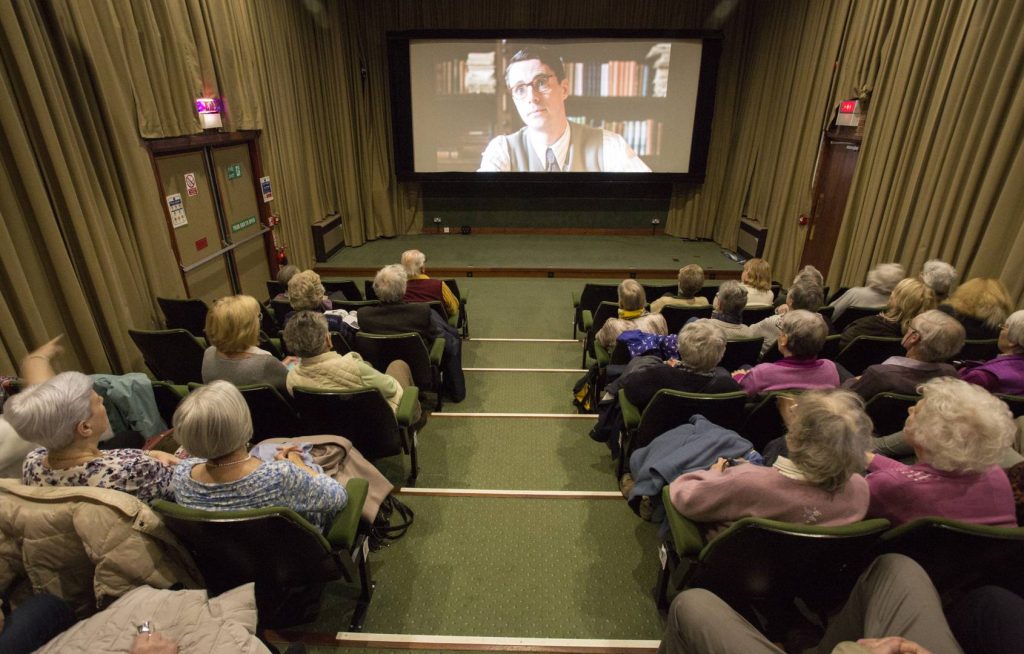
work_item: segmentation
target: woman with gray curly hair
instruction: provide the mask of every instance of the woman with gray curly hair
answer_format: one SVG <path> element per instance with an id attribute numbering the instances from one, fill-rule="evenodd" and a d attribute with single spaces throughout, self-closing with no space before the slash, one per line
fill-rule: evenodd
<path id="1" fill-rule="evenodd" d="M 811 525 L 830 526 L 847 524 L 863 519 L 868 508 L 869 496 L 867 483 L 860 474 L 863 468 L 863 452 L 869 442 L 871 423 L 863 408 L 863 401 L 855 394 L 848 391 L 811 391 L 801 394 L 785 413 L 789 427 L 785 438 L 789 457 L 780 456 L 771 467 L 747 463 L 732 466 L 722 458 L 708 470 L 684 474 L 671 483 L 670 492 L 672 504 L 682 514 L 693 521 L 716 524 L 715 533 L 742 517 L 758 517 Z"/>
<path id="2" fill-rule="evenodd" d="M 791 389 L 816 389 L 837 388 L 844 379 L 838 367 L 831 360 L 817 358 L 828 335 L 828 328 L 820 314 L 802 309 L 786 312 L 781 319 L 777 345 L 784 358 L 779 361 L 759 364 L 748 371 L 737 371 L 733 373 L 743 390 L 752 396 L 768 391 Z"/>
<path id="3" fill-rule="evenodd" d="M 871 492 L 870 517 L 886 518 L 896 525 L 921 517 L 933 516 L 986 525 L 1017 526 L 1014 499 L 1009 480 L 998 464 L 1005 449 L 1010 446 L 1017 430 L 1007 405 L 983 389 L 960 380 L 944 377 L 933 379 L 919 388 L 922 398 L 909 412 L 903 433 L 917 456 L 917 464 L 907 465 L 878 454 L 868 453 L 868 482 Z"/>
<path id="4" fill-rule="evenodd" d="M 833 320 L 839 318 L 846 309 L 852 306 L 878 308 L 885 307 L 894 288 L 905 276 L 905 271 L 902 265 L 895 263 L 882 263 L 873 268 L 867 275 L 866 286 L 850 288 L 831 304 L 834 308 L 833 315 Z"/>

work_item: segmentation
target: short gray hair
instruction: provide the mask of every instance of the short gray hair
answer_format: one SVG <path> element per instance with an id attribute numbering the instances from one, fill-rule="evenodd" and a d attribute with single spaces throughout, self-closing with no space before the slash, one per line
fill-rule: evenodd
<path id="1" fill-rule="evenodd" d="M 982 388 L 952 377 L 938 377 L 918 387 L 922 397 L 917 404 L 913 419 L 904 430 L 908 439 L 923 451 L 923 460 L 939 470 L 964 473 L 980 472 L 999 462 L 1002 454 L 1011 445 L 1016 433 L 1016 426 L 1011 413 L 1006 404 Z"/>
<path id="2" fill-rule="evenodd" d="M 747 303 L 748 293 L 746 288 L 737 281 L 733 280 L 728 280 L 721 284 L 716 295 L 716 299 L 718 302 L 718 310 L 728 316 L 739 317 Z"/>
<path id="3" fill-rule="evenodd" d="M 328 321 L 323 314 L 311 311 L 301 311 L 292 315 L 286 324 L 282 335 L 288 351 L 299 357 L 306 358 L 316 356 L 323 353 L 327 350 L 326 339 L 329 332 Z"/>
<path id="4" fill-rule="evenodd" d="M 1024 349 L 1024 310 L 1018 310 L 1013 313 L 1006 319 L 1005 324 L 1007 328 L 1007 340 L 1018 350 Z"/>
<path id="5" fill-rule="evenodd" d="M 797 274 L 794 279 L 794 283 L 800 280 L 808 280 L 821 287 L 824 285 L 824 279 L 822 274 L 814 265 L 805 265 Z"/>
<path id="6" fill-rule="evenodd" d="M 682 297 L 688 299 L 693 298 L 702 287 L 704 282 L 704 271 L 698 264 L 689 264 L 679 269 L 677 279 L 677 286 Z"/>
<path id="7" fill-rule="evenodd" d="M 958 278 L 958 274 L 955 268 L 950 264 L 940 260 L 934 259 L 926 262 L 923 266 L 920 276 L 922 281 L 934 291 L 938 299 L 943 299 L 947 296 Z"/>
<path id="8" fill-rule="evenodd" d="M 413 249 L 403 252 L 401 259 L 401 263 L 409 277 L 421 274 L 424 266 L 426 258 L 424 253 L 418 250 Z"/>
<path id="9" fill-rule="evenodd" d="M 624 310 L 629 311 L 634 311 L 643 309 L 646 304 L 646 294 L 641 284 L 634 279 L 626 279 L 620 283 L 617 290 L 619 306 Z"/>
<path id="10" fill-rule="evenodd" d="M 289 302 L 293 310 L 297 311 L 318 309 L 322 307 L 324 290 L 319 274 L 311 270 L 306 270 L 294 275 L 288 282 L 288 290 Z"/>
<path id="11" fill-rule="evenodd" d="M 905 276 L 905 271 L 902 265 L 895 263 L 883 263 L 878 265 L 867 274 L 867 287 L 884 294 L 890 294 L 895 287 Z"/>
<path id="12" fill-rule="evenodd" d="M 789 311 L 783 315 L 780 325 L 781 333 L 785 334 L 787 338 L 786 348 L 794 358 L 812 358 L 817 356 L 820 352 L 828 335 L 828 329 L 821 315 L 805 310 L 799 309 Z"/>
<path id="13" fill-rule="evenodd" d="M 797 397 L 792 421 L 786 435 L 788 457 L 803 473 L 807 481 L 832 493 L 841 490 L 853 474 L 864 471 L 864 452 L 869 448 L 872 422 L 865 412 L 863 400 L 854 392 L 839 389 L 824 391 L 807 391 Z"/>
<path id="14" fill-rule="evenodd" d="M 4 405 L 3 417 L 23 440 L 43 446 L 48 450 L 59 450 L 73 443 L 78 424 L 89 419 L 92 409 L 93 384 L 90 377 L 80 372 L 71 371 L 59 374 L 41 383 L 29 387 L 9 398 Z"/>
<path id="15" fill-rule="evenodd" d="M 251 439 L 253 432 L 250 410 L 240 391 L 230 382 L 220 380 L 194 390 L 180 403 L 173 416 L 174 438 L 191 454 L 200 458 L 213 459 L 226 455 L 244 446 Z"/>
<path id="16" fill-rule="evenodd" d="M 823 288 L 808 278 L 798 278 L 790 288 L 787 294 L 787 303 L 791 309 L 801 309 L 811 311 L 815 311 L 821 307 L 824 303 Z"/>
<path id="17" fill-rule="evenodd" d="M 276 278 L 279 283 L 284 285 L 287 291 L 287 286 L 291 279 L 293 277 L 300 272 L 299 268 L 294 265 L 287 265 L 280 268 Z"/>
<path id="18" fill-rule="evenodd" d="M 383 303 L 397 303 L 402 301 L 405 296 L 408 276 L 403 266 L 399 264 L 391 264 L 380 269 L 376 274 L 373 284 L 374 292 Z"/>
<path id="19" fill-rule="evenodd" d="M 680 330 L 677 340 L 680 361 L 686 368 L 695 372 L 708 372 L 715 368 L 720 362 L 724 354 L 727 342 L 727 337 L 721 328 L 708 320 L 697 320 L 686 325 Z"/>
<path id="20" fill-rule="evenodd" d="M 919 314 L 910 321 L 909 326 L 921 336 L 917 348 L 922 359 L 929 362 L 939 362 L 949 360 L 962 349 L 966 336 L 965 329 L 961 323 L 951 316 L 937 309 L 933 309 Z"/>

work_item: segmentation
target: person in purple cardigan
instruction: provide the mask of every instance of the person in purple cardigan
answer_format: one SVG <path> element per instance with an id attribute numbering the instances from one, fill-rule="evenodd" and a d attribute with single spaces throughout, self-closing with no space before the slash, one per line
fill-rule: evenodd
<path id="1" fill-rule="evenodd" d="M 804 310 L 794 310 L 788 312 L 782 317 L 778 339 L 778 347 L 784 358 L 777 362 L 760 364 L 748 371 L 735 371 L 733 375 L 747 395 L 754 396 L 766 391 L 790 389 L 800 389 L 804 390 L 834 388 L 839 386 L 844 376 L 831 360 L 817 358 L 828 335 L 828 328 L 820 314 Z"/>
<path id="2" fill-rule="evenodd" d="M 1009 316 L 1000 328 L 997 344 L 1000 354 L 995 358 L 983 363 L 969 362 L 959 371 L 959 378 L 982 387 L 993 393 L 1000 393 L 1014 395 L 1024 395 L 1024 310 L 1018 310 Z"/>
<path id="3" fill-rule="evenodd" d="M 998 464 L 1002 454 L 1012 443 L 1017 431 L 1009 408 L 1000 400 L 981 388 L 953 378 L 941 377 L 930 381 L 920 387 L 922 398 L 909 412 L 903 433 L 917 456 L 917 464 L 906 465 L 884 456 L 868 453 L 867 481 L 871 494 L 868 517 L 888 519 L 895 526 L 921 517 L 934 516 L 972 523 L 999 526 L 1017 526 L 1013 493 L 1008 478 Z"/>

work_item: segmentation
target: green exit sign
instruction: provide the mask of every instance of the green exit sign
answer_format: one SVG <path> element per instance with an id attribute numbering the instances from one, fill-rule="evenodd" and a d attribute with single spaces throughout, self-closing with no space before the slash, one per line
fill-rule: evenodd
<path id="1" fill-rule="evenodd" d="M 256 216 L 253 215 L 231 225 L 232 232 L 237 232 L 242 230 L 248 227 L 256 224 L 257 220 Z"/>
<path id="2" fill-rule="evenodd" d="M 228 166 L 227 169 L 227 179 L 230 180 L 236 179 L 241 177 L 242 175 L 241 165 L 236 163 Z"/>

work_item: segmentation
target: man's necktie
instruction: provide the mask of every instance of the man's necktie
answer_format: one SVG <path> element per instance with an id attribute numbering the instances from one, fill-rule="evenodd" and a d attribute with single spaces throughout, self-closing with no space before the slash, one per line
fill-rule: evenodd
<path id="1" fill-rule="evenodd" d="M 546 155 L 547 172 L 560 172 L 560 168 L 556 158 L 555 154 L 551 148 L 547 148 Z"/>

